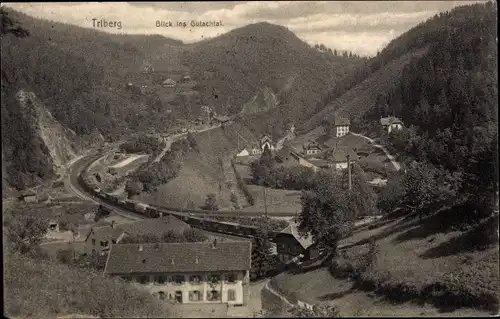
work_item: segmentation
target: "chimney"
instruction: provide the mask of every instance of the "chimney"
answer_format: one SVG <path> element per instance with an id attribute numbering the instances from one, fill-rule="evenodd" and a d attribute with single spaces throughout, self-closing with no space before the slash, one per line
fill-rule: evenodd
<path id="1" fill-rule="evenodd" d="M 163 213 L 161 211 L 159 214 L 160 219 L 161 218 L 163 217 Z"/>
<path id="2" fill-rule="evenodd" d="M 199 261 L 198 257 L 196 257 L 195 262 L 197 265 L 199 262 Z"/>
<path id="3" fill-rule="evenodd" d="M 139 251 L 141 251 L 141 253 L 144 249 L 143 245 L 139 245 Z"/>
<path id="4" fill-rule="evenodd" d="M 174 258 L 171 259 L 171 264 L 174 264 Z"/>

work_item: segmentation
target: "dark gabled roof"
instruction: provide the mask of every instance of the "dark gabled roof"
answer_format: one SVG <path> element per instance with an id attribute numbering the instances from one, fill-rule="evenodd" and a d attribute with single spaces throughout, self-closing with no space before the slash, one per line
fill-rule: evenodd
<path id="1" fill-rule="evenodd" d="M 337 148 L 333 150 L 327 155 L 326 161 L 337 163 L 342 162 L 347 162 L 347 155 L 349 154 L 351 159 L 349 160 L 354 161 L 358 159 L 358 156 L 356 152 L 351 148 Z"/>
<path id="2" fill-rule="evenodd" d="M 313 245 L 314 241 L 313 243 L 312 235 L 308 234 L 308 236 L 306 237 L 301 237 L 298 233 L 298 224 L 296 223 L 291 222 L 288 227 L 287 227 L 279 233 L 286 234 L 288 234 L 294 237 L 301 246 L 305 249 L 306 249 Z"/>
<path id="3" fill-rule="evenodd" d="M 123 230 L 122 231 L 135 236 L 150 235 L 161 236 L 170 231 L 176 231 L 181 233 L 191 228 L 188 224 L 177 218 L 171 215 L 160 218 L 152 219 L 148 219 L 132 223 L 123 224 L 116 227 Z"/>
<path id="4" fill-rule="evenodd" d="M 152 219 L 148 219 L 141 221 L 126 224 L 116 225 L 114 227 L 108 226 L 95 227 L 90 231 L 94 231 L 94 237 L 98 240 L 115 240 L 124 232 L 132 236 L 139 236 L 148 235 L 161 236 L 170 231 L 177 231 L 181 233 L 186 230 L 190 230 L 190 225 L 171 215 L 160 218 Z"/>
<path id="5" fill-rule="evenodd" d="M 397 124 L 403 124 L 403 122 L 399 119 L 396 117 L 384 117 L 386 118 L 381 118 L 380 121 L 381 125 L 386 126 L 393 124 L 399 123 Z"/>
<path id="6" fill-rule="evenodd" d="M 348 118 L 344 118 L 341 117 L 337 118 L 336 117 L 334 124 L 336 126 L 350 125 L 350 120 Z"/>
<path id="7" fill-rule="evenodd" d="M 304 149 L 316 149 L 321 150 L 321 146 L 317 142 L 313 141 L 311 142 L 310 142 L 306 145 L 304 145 Z"/>
<path id="8" fill-rule="evenodd" d="M 118 244 L 112 245 L 109 254 L 104 273 L 113 274 L 142 273 L 185 272 L 226 271 L 249 270 L 251 267 L 251 241 L 242 241 L 240 242 L 234 242 L 218 243 L 214 249 L 209 243 L 169 243 L 147 244 Z"/>
<path id="9" fill-rule="evenodd" d="M 29 190 L 24 190 L 20 192 L 20 196 L 24 197 L 31 196 L 36 196 L 37 194 L 34 190 L 28 189 Z"/>

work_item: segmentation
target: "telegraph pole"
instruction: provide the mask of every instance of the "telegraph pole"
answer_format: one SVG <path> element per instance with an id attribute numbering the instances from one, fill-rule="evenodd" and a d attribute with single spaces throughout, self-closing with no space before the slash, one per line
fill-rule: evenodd
<path id="1" fill-rule="evenodd" d="M 265 212 L 265 217 L 267 218 L 268 213 L 267 212 L 267 200 L 266 191 L 266 187 L 263 188 L 264 192 L 264 196 Z"/>
<path id="2" fill-rule="evenodd" d="M 350 192 L 352 188 L 351 168 L 350 156 L 351 155 L 347 154 L 348 173 L 348 188 Z"/>

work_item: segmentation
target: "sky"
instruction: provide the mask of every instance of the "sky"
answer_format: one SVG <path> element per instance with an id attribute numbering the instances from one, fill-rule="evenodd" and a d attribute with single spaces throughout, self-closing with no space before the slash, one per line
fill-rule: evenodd
<path id="1" fill-rule="evenodd" d="M 67 23 L 88 28 L 94 28 L 94 23 L 101 20 L 122 22 L 120 27 L 97 28 L 103 31 L 114 33 L 143 34 L 157 34 L 191 43 L 215 36 L 246 25 L 263 21 L 286 26 L 300 38 L 311 45 L 322 44 L 332 49 L 352 51 L 363 56 L 373 56 L 393 39 L 419 23 L 424 21 L 437 13 L 449 10 L 457 6 L 485 1 L 298 1 L 266 1 L 258 2 L 236 1 L 234 2 L 203 2 L 135 3 L 131 2 L 113 3 L 98 2 L 78 3 L 5 3 L 1 4 L 29 15 L 54 21 Z M 222 26 L 198 27 L 190 27 L 191 20 L 198 21 L 222 21 Z M 171 21 L 174 27 L 156 27 L 157 20 Z M 187 27 L 177 27 L 177 21 L 187 21 Z"/>

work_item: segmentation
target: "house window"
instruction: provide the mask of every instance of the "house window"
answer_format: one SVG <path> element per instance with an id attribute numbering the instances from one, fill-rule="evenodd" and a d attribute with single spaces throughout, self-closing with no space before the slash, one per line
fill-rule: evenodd
<path id="1" fill-rule="evenodd" d="M 218 275 L 211 275 L 209 281 L 212 283 L 219 283 L 220 280 L 220 276 Z"/>
<path id="2" fill-rule="evenodd" d="M 210 290 L 212 291 L 207 291 L 207 300 L 210 301 L 216 301 L 220 300 L 220 292 L 216 290 Z"/>
<path id="3" fill-rule="evenodd" d="M 230 283 L 235 283 L 236 281 L 236 275 L 234 274 L 227 274 L 226 277 L 226 281 Z"/>
<path id="4" fill-rule="evenodd" d="M 183 284 L 185 279 L 184 280 L 184 276 L 180 275 L 177 275 L 173 277 L 173 282 L 176 284 Z"/>
<path id="5" fill-rule="evenodd" d="M 236 299 L 236 291 L 233 289 L 229 289 L 227 292 L 227 300 L 230 301 L 235 301 Z"/>
<path id="6" fill-rule="evenodd" d="M 108 241 L 102 241 L 100 242 L 102 247 L 107 247 L 108 245 Z"/>
<path id="7" fill-rule="evenodd" d="M 155 279 L 155 281 L 159 284 L 165 284 L 167 281 L 167 277 L 165 276 L 160 276 L 162 275 L 158 276 Z"/>
<path id="8" fill-rule="evenodd" d="M 189 278 L 190 283 L 195 284 L 199 284 L 201 281 L 201 276 L 197 275 L 194 275 L 190 276 L 190 280 Z"/>
<path id="9" fill-rule="evenodd" d="M 116 240 L 112 240 L 112 244 L 116 244 Z"/>
<path id="10" fill-rule="evenodd" d="M 192 301 L 200 301 L 202 296 L 200 291 L 196 290 L 197 291 L 190 291 L 189 294 L 189 300 Z"/>
<path id="11" fill-rule="evenodd" d="M 96 242 L 96 240 L 94 239 L 92 239 L 92 245 L 95 246 Z"/>
<path id="12" fill-rule="evenodd" d="M 163 291 L 159 291 L 158 294 L 160 300 L 165 300 L 165 293 Z"/>
<path id="13" fill-rule="evenodd" d="M 140 276 L 138 280 L 140 282 L 138 283 L 145 284 L 148 282 L 148 276 Z"/>

